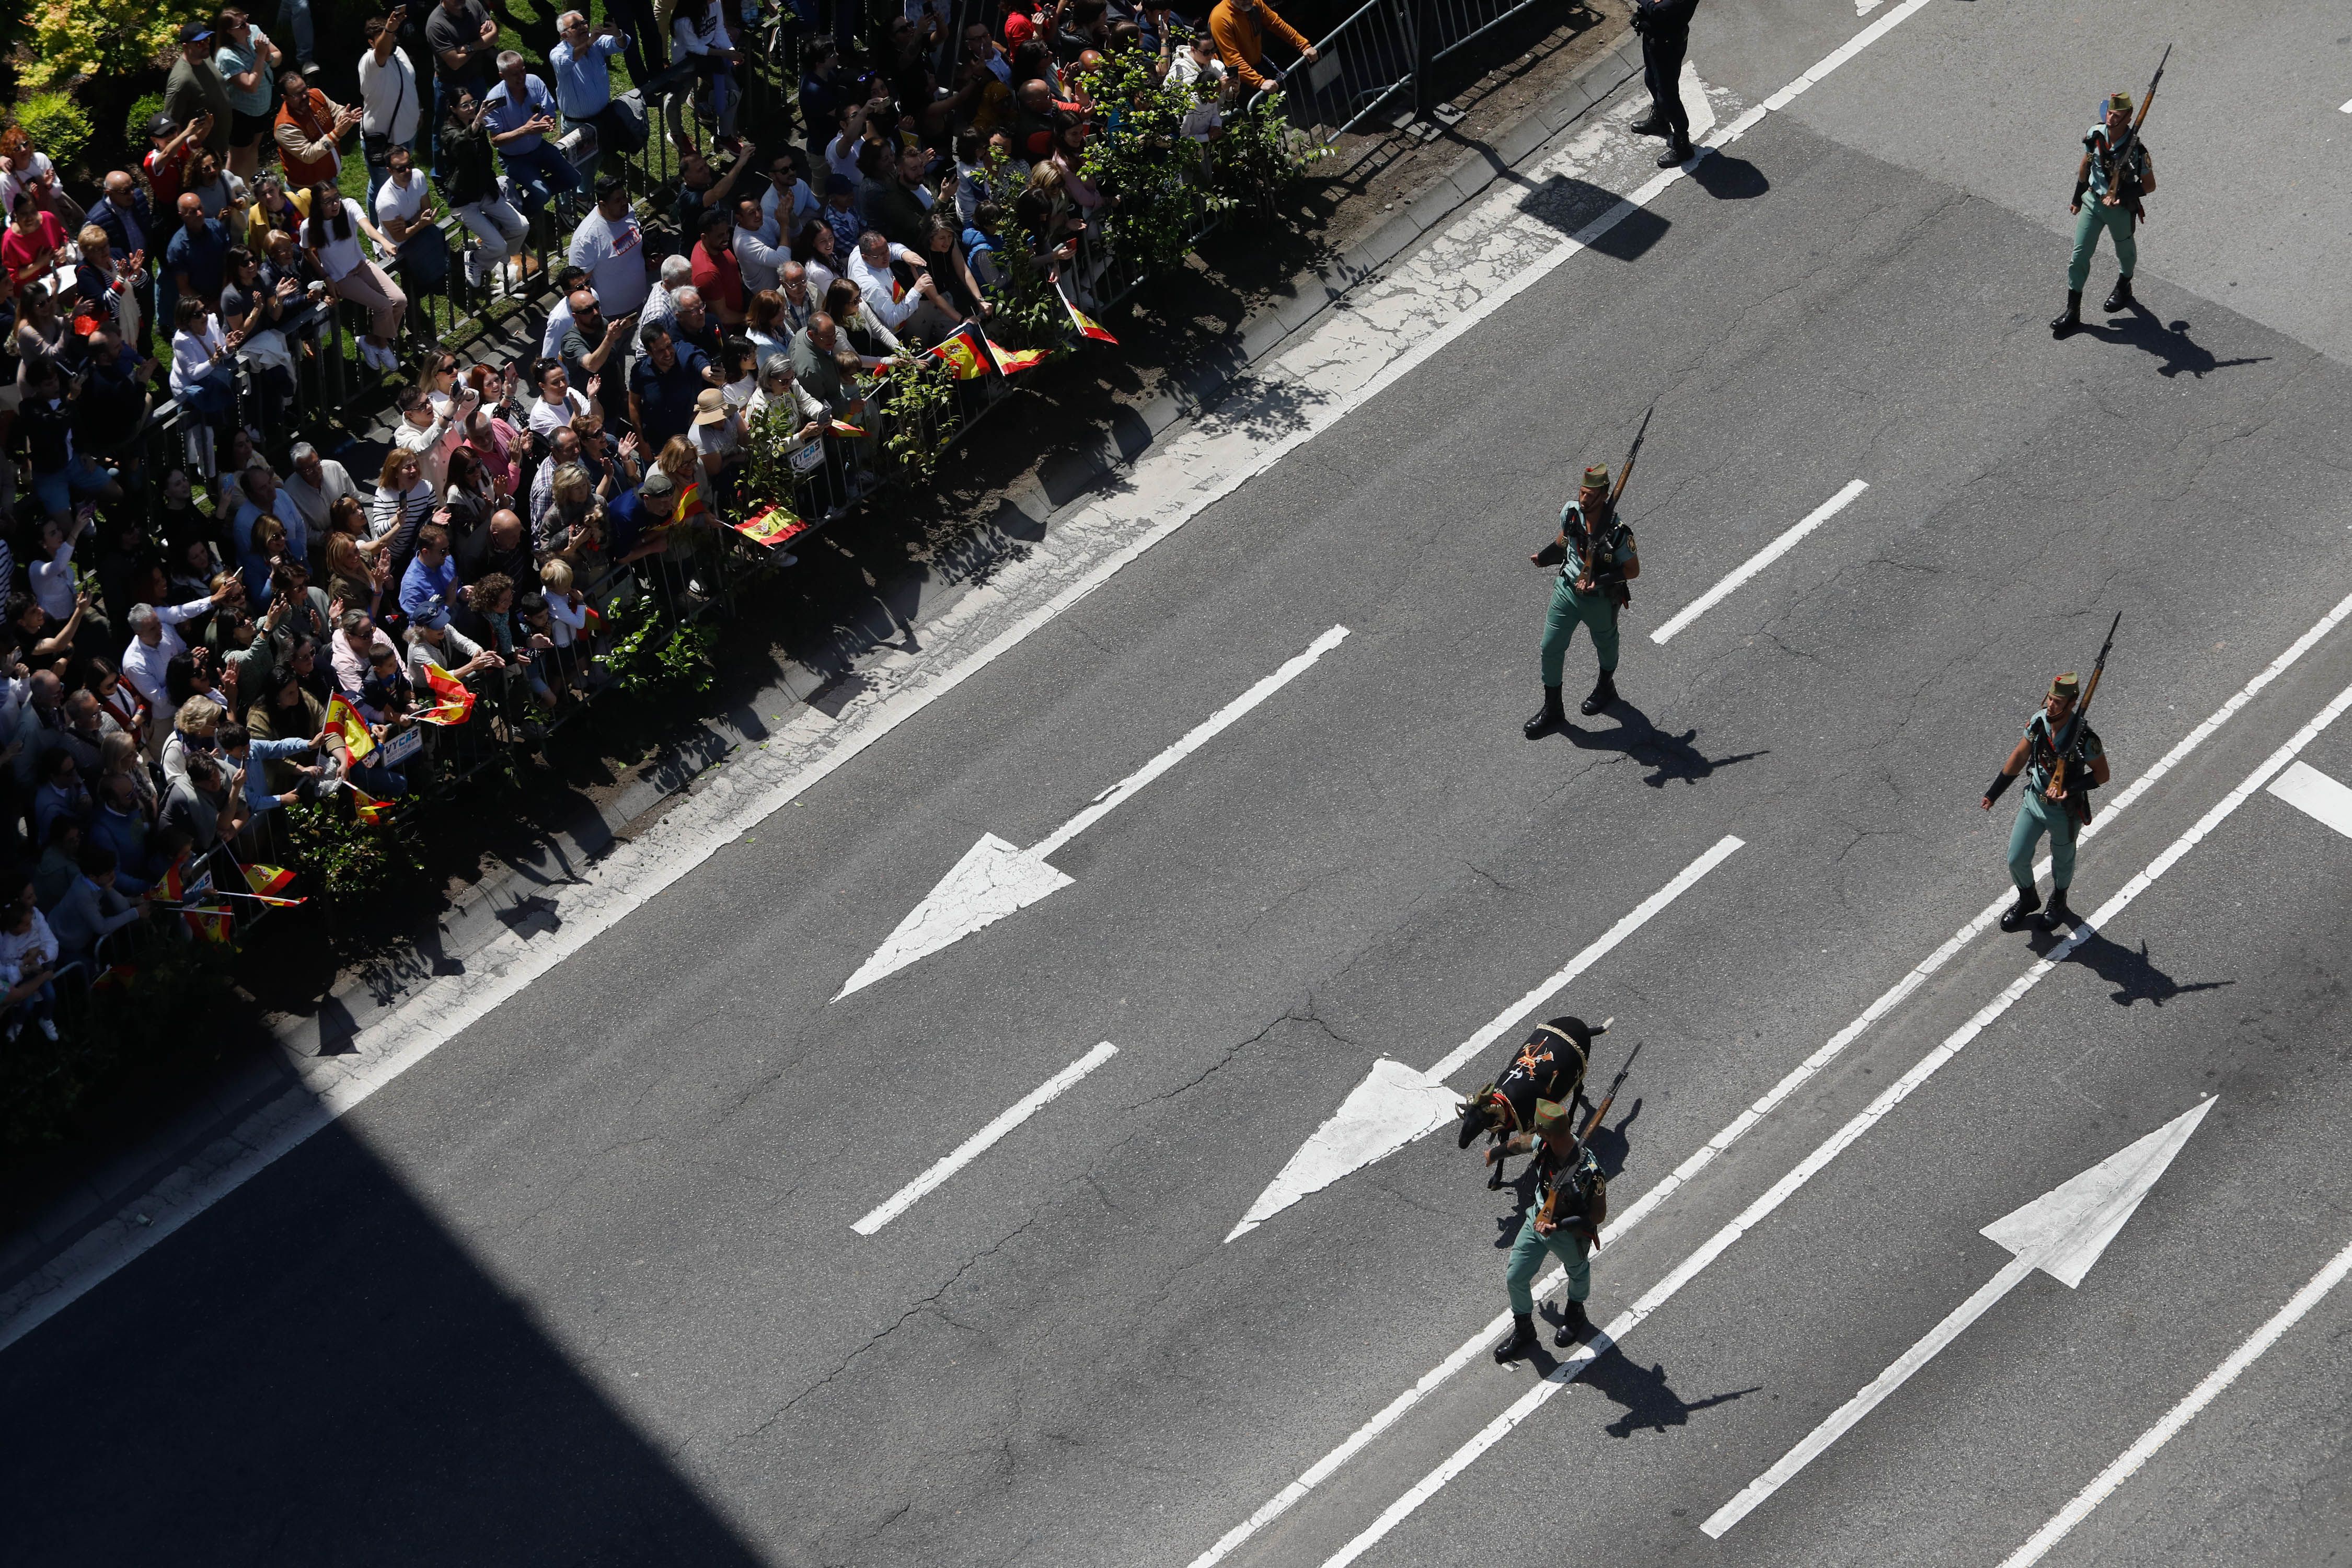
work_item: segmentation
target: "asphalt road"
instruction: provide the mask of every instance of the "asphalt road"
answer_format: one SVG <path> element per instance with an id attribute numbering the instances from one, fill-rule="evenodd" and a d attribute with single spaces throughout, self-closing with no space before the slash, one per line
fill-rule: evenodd
<path id="1" fill-rule="evenodd" d="M 1422 1141 L 1224 1244 L 1234 1220 L 1381 1056 L 1431 1064 L 1729 834 L 1744 846 L 1568 987 L 1559 1009 L 1620 1019 L 1598 1065 L 1646 1043 L 1606 1148 L 1621 1212 L 1847 1025 L 1997 893 L 2009 816 L 1975 801 L 2051 673 L 2084 665 L 2116 610 L 2124 628 L 2097 711 L 2119 785 L 2129 784 L 2352 589 L 2344 223 L 2341 16 L 2304 5 L 2233 31 L 2185 7 L 1936 2 L 1361 410 L 1301 448 L 0 1358 L 12 1559 L 23 1562 L 1189 1563 L 1500 1311 L 1512 1207 L 1444 1137 Z M 2352 1240 L 2352 1179 L 2341 1161 L 2352 839 L 2257 791 L 1919 1089 L 1555 1398 L 1365 1551 L 1364 1563 L 1630 1561 L 1998 1563 Z M 2046 1561 L 2328 1562 L 2349 1533 L 2343 1292 L 2324 1302 Z M 2051 941 L 1985 934 L 1596 1263 L 1595 1318 L 1613 1318 L 2017 978 Z M 2219 1104 L 2078 1290 L 2037 1275 L 1720 1542 L 1697 1526 L 2007 1260 L 1979 1228 L 2211 1096 Z M 2145 65 L 2053 57 L 2048 32 L 2182 26 L 2156 146 L 2162 181 L 2134 316 L 2053 344 L 2066 183 L 2088 103 Z M 1629 504 L 1643 551 L 1614 715 L 1525 742 L 1546 579 L 1525 563 L 1583 462 L 1614 458 L 1653 399 L 1658 413 Z M 983 832 L 1029 846 L 1337 624 L 1338 648 L 1052 858 L 1072 886 L 837 1003 L 833 994 Z M 2084 847 L 2075 904 L 2093 910 L 2352 683 L 2352 626 L 2326 637 Z M 1231 1559 L 1322 1563 L 1534 1383 L 1480 1355 Z M 1847 0 L 1704 7 L 1693 58 L 1742 104 L 1759 101 L 1862 26 Z M 1099 1040 L 1119 1053 L 876 1236 L 851 1223 Z M 1856 478 L 1857 500 L 1663 648 L 1647 632 Z M 2230 149 L 2263 136 L 2315 149 L 2242 167 L 2220 216 Z M 2336 725 L 2303 759 L 2352 784 L 2352 725 Z"/>

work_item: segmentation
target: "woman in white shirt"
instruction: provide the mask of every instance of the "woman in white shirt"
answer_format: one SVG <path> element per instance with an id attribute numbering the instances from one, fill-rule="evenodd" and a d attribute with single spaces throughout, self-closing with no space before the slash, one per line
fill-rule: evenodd
<path id="1" fill-rule="evenodd" d="M 175 314 L 176 331 L 172 342 L 171 389 L 180 405 L 209 426 L 223 427 L 231 422 L 235 410 L 233 353 L 235 342 L 222 333 L 217 320 L 196 297 L 183 297 L 176 302 Z"/>
<path id="2" fill-rule="evenodd" d="M 52 516 L 40 524 L 37 539 L 40 554 L 27 564 L 32 595 L 46 614 L 60 622 L 71 619 L 76 605 L 76 586 L 72 564 L 74 548 L 64 525 Z"/>
<path id="3" fill-rule="evenodd" d="M 432 516 L 436 505 L 435 488 L 425 478 L 417 453 L 395 447 L 388 454 L 383 467 L 369 519 L 369 536 L 376 559 L 396 563 L 403 572 L 413 549 L 416 531 Z"/>
<path id="4" fill-rule="evenodd" d="M 373 331 L 360 340 L 362 361 L 379 371 L 393 372 L 399 368 L 394 345 L 407 307 L 407 297 L 381 268 L 365 255 L 359 242 L 362 234 L 387 252 L 392 245 L 354 202 L 341 195 L 333 184 L 322 182 L 313 187 L 302 239 L 306 249 L 339 297 L 357 303 L 371 311 Z"/>

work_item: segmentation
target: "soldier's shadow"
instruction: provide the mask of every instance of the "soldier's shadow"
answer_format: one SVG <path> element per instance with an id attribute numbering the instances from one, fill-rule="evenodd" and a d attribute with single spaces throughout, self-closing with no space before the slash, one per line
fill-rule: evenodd
<path id="1" fill-rule="evenodd" d="M 1731 1402 L 1759 1390 L 1760 1385 L 1687 1401 L 1673 1390 L 1660 1363 L 1644 1368 L 1625 1356 L 1621 1348 L 1612 1342 L 1577 1377 L 1622 1408 L 1624 1414 L 1603 1428 L 1612 1437 L 1627 1438 L 1640 1429 L 1659 1433 L 1686 1425 L 1691 1414 Z M 1556 1309 L 1546 1307 L 1545 1317 L 1556 1320 Z M 1553 1368 L 1539 1364 L 1538 1368 L 1547 1375 Z"/>
<path id="2" fill-rule="evenodd" d="M 2158 374 L 2172 379 L 2185 373 L 2200 380 L 2211 371 L 2266 362 L 2272 356 L 2251 356 L 2222 360 L 2189 337 L 2189 322 L 2180 319 L 2165 325 L 2144 306 L 2136 303 L 2127 316 L 2112 319 L 2103 325 L 2087 325 L 2085 331 L 2103 341 L 2137 348 L 2164 361 L 2158 368 Z"/>
<path id="3" fill-rule="evenodd" d="M 1496 1249 L 1507 1250 L 1514 1244 L 1535 1203 L 1535 1163 L 1528 1159 L 1519 1162 L 1517 1174 L 1505 1182 L 1505 1187 L 1515 1195 L 1511 1212 L 1497 1217 Z M 1606 1177 L 1612 1182 L 1622 1173 L 1630 1152 L 1630 1139 L 1626 1131 L 1643 1110 L 1643 1101 L 1638 1098 L 1615 1125 L 1598 1128 L 1590 1145 Z"/>
<path id="4" fill-rule="evenodd" d="M 1690 784 L 1710 775 L 1714 771 L 1769 753 L 1761 751 L 1709 758 L 1695 746 L 1696 728 L 1673 736 L 1657 729 L 1643 710 L 1621 699 L 1604 712 L 1619 721 L 1612 729 L 1584 729 L 1570 721 L 1564 731 L 1574 746 L 1584 751 L 1616 751 L 1654 770 L 1641 781 L 1654 788 L 1662 788 L 1672 779 Z"/>
<path id="5" fill-rule="evenodd" d="M 2142 999 L 2159 1008 L 2167 1002 L 2181 994 L 2228 987 L 2235 981 L 2180 983 L 2156 966 L 2149 958 L 2145 940 L 2136 952 L 2110 940 L 2094 929 L 2068 956 L 2068 961 L 2082 964 L 2116 987 L 2110 997 L 2116 1005 L 2128 1008 Z M 2053 933 L 2038 939 L 2033 944 L 2038 951 L 2047 952 L 2061 941 Z"/>

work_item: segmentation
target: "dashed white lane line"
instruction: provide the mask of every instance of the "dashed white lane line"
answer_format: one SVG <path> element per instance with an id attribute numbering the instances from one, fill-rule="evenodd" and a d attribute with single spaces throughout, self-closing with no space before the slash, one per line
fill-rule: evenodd
<path id="1" fill-rule="evenodd" d="M 1661 646 L 1787 552 L 1802 539 L 1840 512 L 1869 488 L 1866 481 L 1857 478 L 1819 508 L 1787 531 L 1651 634 L 1653 642 Z"/>
<path id="2" fill-rule="evenodd" d="M 2006 1560 L 2000 1568 L 2031 1568 L 2149 1459 L 2352 1272 L 2352 1245 L 2333 1257 L 2286 1304 Z"/>
<path id="3" fill-rule="evenodd" d="M 1855 1039 L 1918 989 L 1997 921 L 2013 895 L 2005 891 L 1868 1007 L 1604 1228 L 1603 1245 L 1623 1236 L 1830 1065 Z M 1190 1567 L 1211 1568 L 1322 1484 L 1428 1395 L 1467 1365 L 1508 1326 L 1509 1313 L 1497 1316 L 1215 1543 Z M 2107 805 L 2080 836 L 2084 842 L 2103 831 L 2258 695 L 2352 615 L 2352 595 L 2347 595 Z M 1536 1283 L 1535 1294 L 1546 1294 L 1563 1276 L 1555 1268 Z M 2045 856 L 2036 872 L 2047 875 L 2050 863 Z"/>
<path id="4" fill-rule="evenodd" d="M 2352 789 L 2305 763 L 2298 762 L 2270 786 L 2270 793 L 2345 836 L 2352 837 Z"/>
<path id="5" fill-rule="evenodd" d="M 2112 921 L 2178 861 L 2215 829 L 2352 704 L 2349 686 L 2070 934 L 1692 1254 L 1628 1309 L 1394 1502 L 1368 1528 L 1324 1562 L 1323 1568 L 1346 1568 L 1578 1376 L 1592 1361 L 1664 1306 L 1751 1229 L 1755 1228 L 1925 1083 L 2087 941 Z"/>
<path id="6" fill-rule="evenodd" d="M 1042 1109 L 1117 1054 L 1117 1046 L 1105 1040 L 1026 1095 L 900 1190 L 854 1224 L 852 1229 L 862 1236 L 873 1236 Z"/>

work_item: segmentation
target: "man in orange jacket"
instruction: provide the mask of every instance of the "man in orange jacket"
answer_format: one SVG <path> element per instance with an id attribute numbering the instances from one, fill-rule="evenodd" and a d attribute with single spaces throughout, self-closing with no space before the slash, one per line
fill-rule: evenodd
<path id="1" fill-rule="evenodd" d="M 1305 62 L 1311 64 L 1319 59 L 1319 52 L 1261 0 L 1218 0 L 1209 17 L 1208 28 L 1228 72 L 1254 92 L 1274 85 L 1284 74 L 1278 70 L 1268 73 L 1261 69 L 1265 32 L 1268 27 L 1297 49 Z"/>

